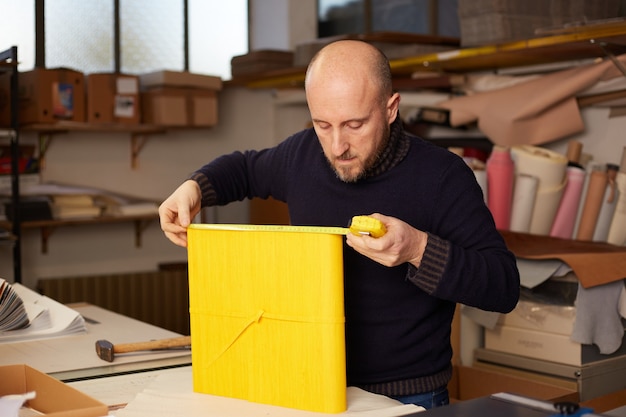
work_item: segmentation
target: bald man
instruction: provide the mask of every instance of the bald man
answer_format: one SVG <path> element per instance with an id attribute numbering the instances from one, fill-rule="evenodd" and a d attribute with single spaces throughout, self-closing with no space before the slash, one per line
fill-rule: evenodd
<path id="1" fill-rule="evenodd" d="M 461 158 L 404 131 L 398 112 L 400 95 L 392 90 L 392 79 L 388 60 L 378 49 L 365 42 L 345 40 L 329 44 L 312 59 L 306 72 L 305 89 L 313 127 L 296 133 L 272 148 L 234 153 L 220 157 L 199 169 L 163 202 L 159 210 L 162 230 L 173 243 L 186 247 L 186 227 L 203 206 L 221 205 L 253 197 L 271 197 L 287 203 L 293 225 L 346 226 L 354 215 L 370 214 L 385 223 L 387 233 L 381 237 L 347 235 L 344 250 L 344 276 L 347 380 L 349 385 L 429 408 L 448 404 L 447 384 L 452 376 L 450 330 L 456 304 L 460 303 L 486 310 L 507 313 L 515 307 L 519 296 L 519 274 L 514 257 L 497 231 L 474 175 Z"/>

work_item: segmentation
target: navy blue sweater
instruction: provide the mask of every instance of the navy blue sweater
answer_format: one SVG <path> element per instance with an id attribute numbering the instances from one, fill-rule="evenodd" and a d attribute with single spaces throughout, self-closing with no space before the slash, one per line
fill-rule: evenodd
<path id="1" fill-rule="evenodd" d="M 405 395 L 429 391 L 446 385 L 451 375 L 451 358 L 450 331 L 456 302 L 490 311 L 508 312 L 514 308 L 519 296 L 519 276 L 514 255 L 507 249 L 484 202 L 482 192 L 472 172 L 462 159 L 446 150 L 404 132 L 399 121 L 392 123 L 392 139 L 377 165 L 369 171 L 367 177 L 355 183 L 346 183 L 338 179 L 326 159 L 314 130 L 308 129 L 297 133 L 275 147 L 259 151 L 236 152 L 219 158 L 203 167 L 191 176 L 200 184 L 203 194 L 203 205 L 222 205 L 247 198 L 271 196 L 287 203 L 292 225 L 347 226 L 353 216 L 377 212 L 398 218 L 429 234 L 428 244 L 419 269 L 407 264 L 391 268 L 378 264 L 344 245 L 344 264 L 347 366 L 348 384 L 386 395 Z"/>

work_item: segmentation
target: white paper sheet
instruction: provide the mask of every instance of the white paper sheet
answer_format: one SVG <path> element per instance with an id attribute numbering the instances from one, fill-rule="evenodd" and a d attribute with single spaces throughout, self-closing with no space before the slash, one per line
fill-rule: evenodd
<path id="1" fill-rule="evenodd" d="M 176 372 L 161 373 L 149 387 L 142 392 L 124 408 L 114 413 L 118 417 L 237 417 L 243 416 L 250 417 L 313 417 L 328 416 L 328 414 L 300 410 L 255 403 L 249 401 L 197 393 L 193 392 L 191 368 L 186 368 Z M 420 406 L 403 404 L 388 397 L 370 393 L 354 387 L 348 387 L 348 410 L 336 416 L 375 417 L 386 417 L 401 416 L 425 410 Z"/>

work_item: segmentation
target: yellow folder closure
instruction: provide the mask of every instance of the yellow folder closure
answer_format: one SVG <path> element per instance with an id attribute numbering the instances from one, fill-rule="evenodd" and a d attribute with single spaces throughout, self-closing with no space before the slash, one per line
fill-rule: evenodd
<path id="1" fill-rule="evenodd" d="M 347 409 L 346 393 L 343 282 L 343 260 L 341 228 L 274 226 L 251 226 L 195 224 L 188 227 L 188 247 L 193 387 L 196 392 L 249 400 L 255 402 L 317 412 L 339 413 Z"/>

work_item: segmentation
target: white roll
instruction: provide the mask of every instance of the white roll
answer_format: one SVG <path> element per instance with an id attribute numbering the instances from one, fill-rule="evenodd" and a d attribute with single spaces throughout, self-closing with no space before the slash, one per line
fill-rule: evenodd
<path id="1" fill-rule="evenodd" d="M 529 231 L 531 234 L 544 235 L 549 235 L 555 217 L 565 188 L 566 182 L 564 182 L 560 185 L 552 188 L 539 188 L 536 197 Z"/>
<path id="2" fill-rule="evenodd" d="M 567 158 L 563 155 L 548 149 L 529 145 L 511 147 L 511 155 L 514 161 L 517 176 L 528 175 L 536 177 L 538 181 L 535 203 L 533 207 L 529 232 L 533 234 L 548 235 L 557 212 L 561 197 L 565 187 L 566 181 Z"/>
<path id="3" fill-rule="evenodd" d="M 511 147 L 511 155 L 514 160 L 517 174 L 524 174 L 536 176 L 539 180 L 539 188 L 544 189 L 555 188 L 563 184 L 565 177 L 568 160 L 564 155 L 548 149 L 529 145 Z"/>
<path id="4" fill-rule="evenodd" d="M 617 187 L 620 193 L 612 220 L 607 239 L 607 242 L 617 245 L 626 245 L 626 172 L 620 172 L 617 174 L 616 181 Z"/>
<path id="5" fill-rule="evenodd" d="M 487 203 L 488 199 L 487 188 L 487 178 L 486 171 L 483 169 L 474 169 L 473 172 L 476 178 L 476 180 L 481 188 L 483 193 L 485 203 Z"/>
<path id="6" fill-rule="evenodd" d="M 538 186 L 538 178 L 534 176 L 524 174 L 516 175 L 513 199 L 510 230 L 513 231 L 526 233 L 530 231 L 530 227 Z"/>

